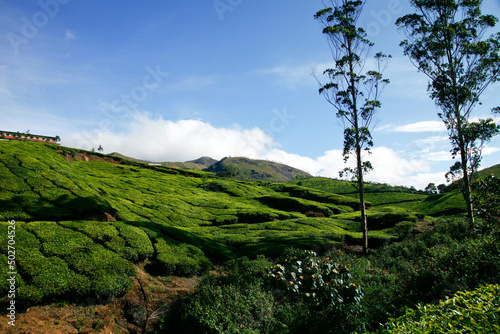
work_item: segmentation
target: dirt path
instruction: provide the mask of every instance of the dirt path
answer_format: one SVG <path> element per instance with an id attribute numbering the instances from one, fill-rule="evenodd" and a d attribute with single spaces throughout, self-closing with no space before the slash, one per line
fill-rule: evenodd
<path id="1" fill-rule="evenodd" d="M 132 289 L 123 297 L 114 299 L 106 305 L 99 305 L 96 298 L 90 298 L 81 305 L 72 304 L 66 305 L 51 304 L 51 305 L 32 307 L 25 312 L 17 315 L 15 328 L 8 324 L 8 318 L 4 316 L 0 323 L 0 333 L 17 334 L 29 333 L 34 334 L 48 334 L 92 333 L 96 334 L 141 333 L 146 316 L 146 306 L 139 279 L 149 300 L 147 314 L 160 317 L 169 310 L 173 303 L 181 297 L 193 292 L 199 282 L 199 278 L 163 277 L 156 277 L 149 275 L 138 268 L 138 274 L 133 283 Z M 157 318 L 148 321 L 148 332 L 150 332 Z"/>

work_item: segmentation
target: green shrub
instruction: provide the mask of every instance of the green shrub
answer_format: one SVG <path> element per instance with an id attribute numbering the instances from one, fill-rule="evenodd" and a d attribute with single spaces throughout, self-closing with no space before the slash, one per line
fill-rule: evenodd
<path id="1" fill-rule="evenodd" d="M 427 235 L 423 235 L 419 238 L 388 246 L 381 251 L 376 260 L 378 266 L 397 275 L 401 296 L 399 297 L 401 305 L 411 305 L 420 302 L 430 302 L 442 299 L 459 290 L 467 290 L 476 288 L 479 284 L 500 282 L 500 247 L 496 238 L 492 235 L 479 239 L 469 238 L 456 240 L 447 235 L 442 235 L 434 232 L 432 239 Z"/>
<path id="2" fill-rule="evenodd" d="M 32 277 L 31 284 L 43 293 L 44 299 L 56 299 L 67 294 L 76 294 L 81 296 L 87 294 L 89 291 L 91 283 L 87 277 L 77 274 L 69 268 L 67 263 L 62 259 L 55 257 L 49 257 L 51 258 L 46 258 L 43 264 L 39 264 L 39 274 Z"/>
<path id="3" fill-rule="evenodd" d="M 238 286 L 243 286 L 257 284 L 263 282 L 264 275 L 266 274 L 269 267 L 272 266 L 272 262 L 266 259 L 263 255 L 259 255 L 254 261 L 245 256 L 228 261 L 224 265 L 224 273 L 221 273 L 220 280 L 222 283 L 231 284 Z"/>
<path id="4" fill-rule="evenodd" d="M 307 308 L 311 318 L 306 322 L 309 328 L 307 332 L 312 333 L 320 332 L 325 333 L 349 333 L 362 326 L 357 319 L 361 313 L 359 305 L 363 295 L 361 287 L 351 281 L 352 277 L 348 268 L 341 264 L 335 262 L 329 258 L 319 258 L 314 251 L 298 251 L 282 259 L 281 264 L 277 264 L 269 269 L 267 276 L 271 285 L 282 291 L 286 292 L 293 302 L 302 304 Z"/>
<path id="5" fill-rule="evenodd" d="M 154 249 L 150 239 L 144 231 L 134 226 L 127 225 L 123 223 L 115 223 L 114 225 L 119 231 L 121 236 L 126 243 L 128 247 L 125 248 L 129 251 L 126 258 L 135 262 L 152 256 L 154 252 Z"/>
<path id="6" fill-rule="evenodd" d="M 370 210 L 367 212 L 368 220 L 368 230 L 376 230 L 388 228 L 395 226 L 398 223 L 404 221 L 411 221 L 415 222 L 417 219 L 417 217 L 400 208 L 390 207 L 378 207 L 375 209 Z M 360 222 L 360 217 L 357 217 L 356 220 Z"/>
<path id="7" fill-rule="evenodd" d="M 136 271 L 134 267 L 131 263 L 112 252 L 99 245 L 95 245 L 92 249 L 72 254 L 66 258 L 68 263 L 76 272 L 89 278 L 91 282 L 90 290 L 97 295 L 103 295 L 118 296 L 125 292 L 130 286 L 132 277 L 136 276 Z"/>
<path id="8" fill-rule="evenodd" d="M 484 226 L 481 226 L 485 233 L 494 231 L 498 232 L 500 229 L 500 178 L 491 175 L 491 176 L 484 177 L 474 183 L 473 187 L 474 189 L 474 195 L 473 199 L 474 203 L 474 208 L 477 215 L 484 220 Z"/>
<path id="9" fill-rule="evenodd" d="M 264 196 L 257 199 L 264 204 L 280 210 L 283 210 L 293 212 L 300 212 L 304 214 L 310 211 L 320 213 L 328 217 L 334 214 L 332 210 L 326 206 L 320 203 L 308 200 L 298 198 L 277 196 Z"/>
<path id="10" fill-rule="evenodd" d="M 36 246 L 37 239 L 32 236 L 25 235 L 23 239 L 33 244 L 31 248 L 21 248 L 18 261 L 20 270 L 34 287 L 39 289 L 43 294 L 44 298 L 59 297 L 69 293 L 83 296 L 91 292 L 95 294 L 105 294 L 115 296 L 124 292 L 129 286 L 132 277 L 136 274 L 132 264 L 115 253 L 94 242 L 91 238 L 82 233 L 69 229 L 52 222 L 35 222 L 22 225 L 26 230 L 35 234 L 41 240 L 40 245 Z"/>
<path id="11" fill-rule="evenodd" d="M 500 333 L 500 324 L 499 320 L 500 312 L 500 285 L 486 285 L 472 291 L 459 292 L 454 296 L 443 301 L 436 305 L 419 305 L 416 310 L 410 310 L 403 316 L 397 319 L 390 321 L 379 333 L 395 334 L 420 333 Z"/>
<path id="12" fill-rule="evenodd" d="M 396 224 L 393 229 L 395 235 L 402 239 L 406 238 L 411 235 L 413 229 L 414 223 L 414 222 L 407 221 L 403 221 Z"/>
<path id="13" fill-rule="evenodd" d="M 348 268 L 340 264 L 334 262 L 328 258 L 318 258 L 316 253 L 312 251 L 298 251 L 297 255 L 289 257 L 284 259 L 283 264 L 277 264 L 269 269 L 268 276 L 271 282 L 274 282 L 283 289 L 290 292 L 300 300 L 306 300 L 315 306 L 326 307 L 331 307 L 335 310 L 340 310 L 344 309 L 346 305 L 351 303 L 358 304 L 362 296 L 361 289 L 358 285 L 349 282 L 352 277 Z"/>
<path id="14" fill-rule="evenodd" d="M 182 322 L 184 330 L 188 333 L 204 333 L 208 334 L 227 333 L 243 333 L 252 334 L 267 333 L 272 334 L 277 333 L 277 323 L 273 316 L 276 306 L 272 294 L 261 289 L 261 285 L 256 284 L 248 286 L 244 288 L 233 284 L 220 286 L 210 284 L 203 285 L 188 302 L 183 311 Z"/>
<path id="15" fill-rule="evenodd" d="M 160 263 L 165 271 L 165 275 L 169 275 L 176 274 L 184 276 L 188 276 L 203 273 L 211 267 L 211 263 L 200 249 L 192 245 L 184 243 L 179 244 L 179 243 L 172 240 L 162 238 L 157 240 L 154 246 L 157 253 L 157 259 Z"/>
<path id="16" fill-rule="evenodd" d="M 95 243 L 90 238 L 83 234 L 63 227 L 54 222 L 35 222 L 25 225 L 25 228 L 35 234 L 42 242 L 42 251 L 45 256 L 56 256 L 63 257 L 86 250 L 92 247 Z"/>
<path id="17" fill-rule="evenodd" d="M 100 222 L 90 221 L 86 222 L 82 221 L 65 221 L 60 223 L 60 225 L 66 227 L 82 232 L 94 240 L 100 242 L 106 242 L 118 237 L 119 237 L 119 232 L 113 224 L 108 222 Z"/>

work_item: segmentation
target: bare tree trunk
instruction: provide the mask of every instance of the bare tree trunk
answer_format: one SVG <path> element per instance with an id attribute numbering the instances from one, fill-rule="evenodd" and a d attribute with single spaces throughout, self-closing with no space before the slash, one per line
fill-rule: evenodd
<path id="1" fill-rule="evenodd" d="M 460 149 L 462 166 L 464 187 L 463 185 L 463 196 L 465 200 L 467 208 L 468 216 L 470 220 L 472 225 L 474 225 L 475 219 L 472 200 L 471 183 L 470 185 L 471 180 L 468 172 L 467 159 L 467 153 L 465 150 L 465 146 L 462 140 L 460 142 Z"/>
<path id="2" fill-rule="evenodd" d="M 357 159 L 357 166 L 359 175 L 358 176 L 358 187 L 360 204 L 361 222 L 361 227 L 363 235 L 363 253 L 366 254 L 368 253 L 368 232 L 367 219 L 365 203 L 364 192 L 364 181 L 362 165 L 361 154 L 361 149 L 358 144 L 357 153 L 356 151 Z"/>

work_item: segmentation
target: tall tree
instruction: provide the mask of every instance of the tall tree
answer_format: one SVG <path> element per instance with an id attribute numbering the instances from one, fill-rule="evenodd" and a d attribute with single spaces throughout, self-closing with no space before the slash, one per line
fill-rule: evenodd
<path id="1" fill-rule="evenodd" d="M 369 128 L 376 110 L 382 106 L 378 99 L 384 87 L 390 81 L 382 78 L 382 73 L 386 66 L 388 56 L 381 53 L 376 54 L 372 70 L 365 72 L 372 43 L 366 38 L 367 34 L 364 29 L 358 26 L 358 21 L 364 5 L 364 1 L 329 0 L 330 8 L 325 3 L 325 8 L 317 12 L 314 17 L 321 22 L 323 29 L 323 34 L 327 37 L 335 67 L 324 71 L 331 82 L 320 85 L 319 93 L 335 108 L 337 117 L 342 120 L 344 127 L 344 139 L 343 152 L 344 162 L 348 161 L 351 156 L 355 158 L 355 168 L 348 167 L 341 171 L 341 176 L 350 175 L 355 182 L 359 194 L 361 218 L 361 225 L 363 233 L 363 252 L 368 252 L 368 231 L 365 202 L 364 187 L 364 175 L 372 169 L 371 163 L 365 159 L 364 153 L 370 153 L 373 142 Z"/>
<path id="2" fill-rule="evenodd" d="M 471 188 L 471 181 L 480 164 L 482 147 L 500 130 L 491 118 L 477 122 L 470 122 L 472 112 L 479 102 L 479 98 L 490 83 L 500 80 L 500 32 L 484 39 L 485 32 L 496 25 L 498 19 L 491 15 L 482 15 L 481 10 L 482 0 L 409 0 L 417 12 L 398 19 L 396 23 L 405 33 L 407 39 L 401 42 L 404 52 L 416 67 L 429 78 L 428 90 L 432 99 L 440 109 L 438 115 L 446 125 L 452 147 L 452 158 L 460 157 L 451 168 L 447 176 L 461 175 L 463 179 L 463 193 L 467 206 L 469 217 L 474 224 L 474 215 Z M 498 106 L 492 112 L 498 112 Z"/>

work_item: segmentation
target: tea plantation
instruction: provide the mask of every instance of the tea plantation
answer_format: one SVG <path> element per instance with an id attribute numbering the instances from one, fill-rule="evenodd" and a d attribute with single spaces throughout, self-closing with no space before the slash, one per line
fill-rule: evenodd
<path id="1" fill-rule="evenodd" d="M 215 177 L 212 173 L 182 170 L 127 161 L 122 159 L 48 144 L 28 142 L 0 142 L 0 233 L 0 247 L 7 250 L 9 225 L 15 225 L 16 266 L 18 287 L 16 300 L 26 306 L 63 299 L 81 299 L 88 295 L 117 296 L 127 291 L 135 275 L 135 264 L 147 263 L 146 269 L 158 275 L 195 275 L 206 271 L 215 263 L 242 256 L 254 257 L 259 254 L 274 257 L 290 247 L 323 251 L 345 244 L 354 245 L 361 243 L 358 204 L 353 188 L 346 182 L 316 178 L 286 183 L 250 182 Z M 407 235 L 417 220 L 425 215 L 462 212 L 463 205 L 457 193 L 431 196 L 406 189 L 370 184 L 367 197 L 372 208 L 368 210 L 370 246 L 378 247 Z M 8 291 L 7 272 L 2 270 L 0 280 L 0 296 L 6 296 Z M 7 269 L 8 259 L 6 253 L 0 254 L 0 266 Z"/>

